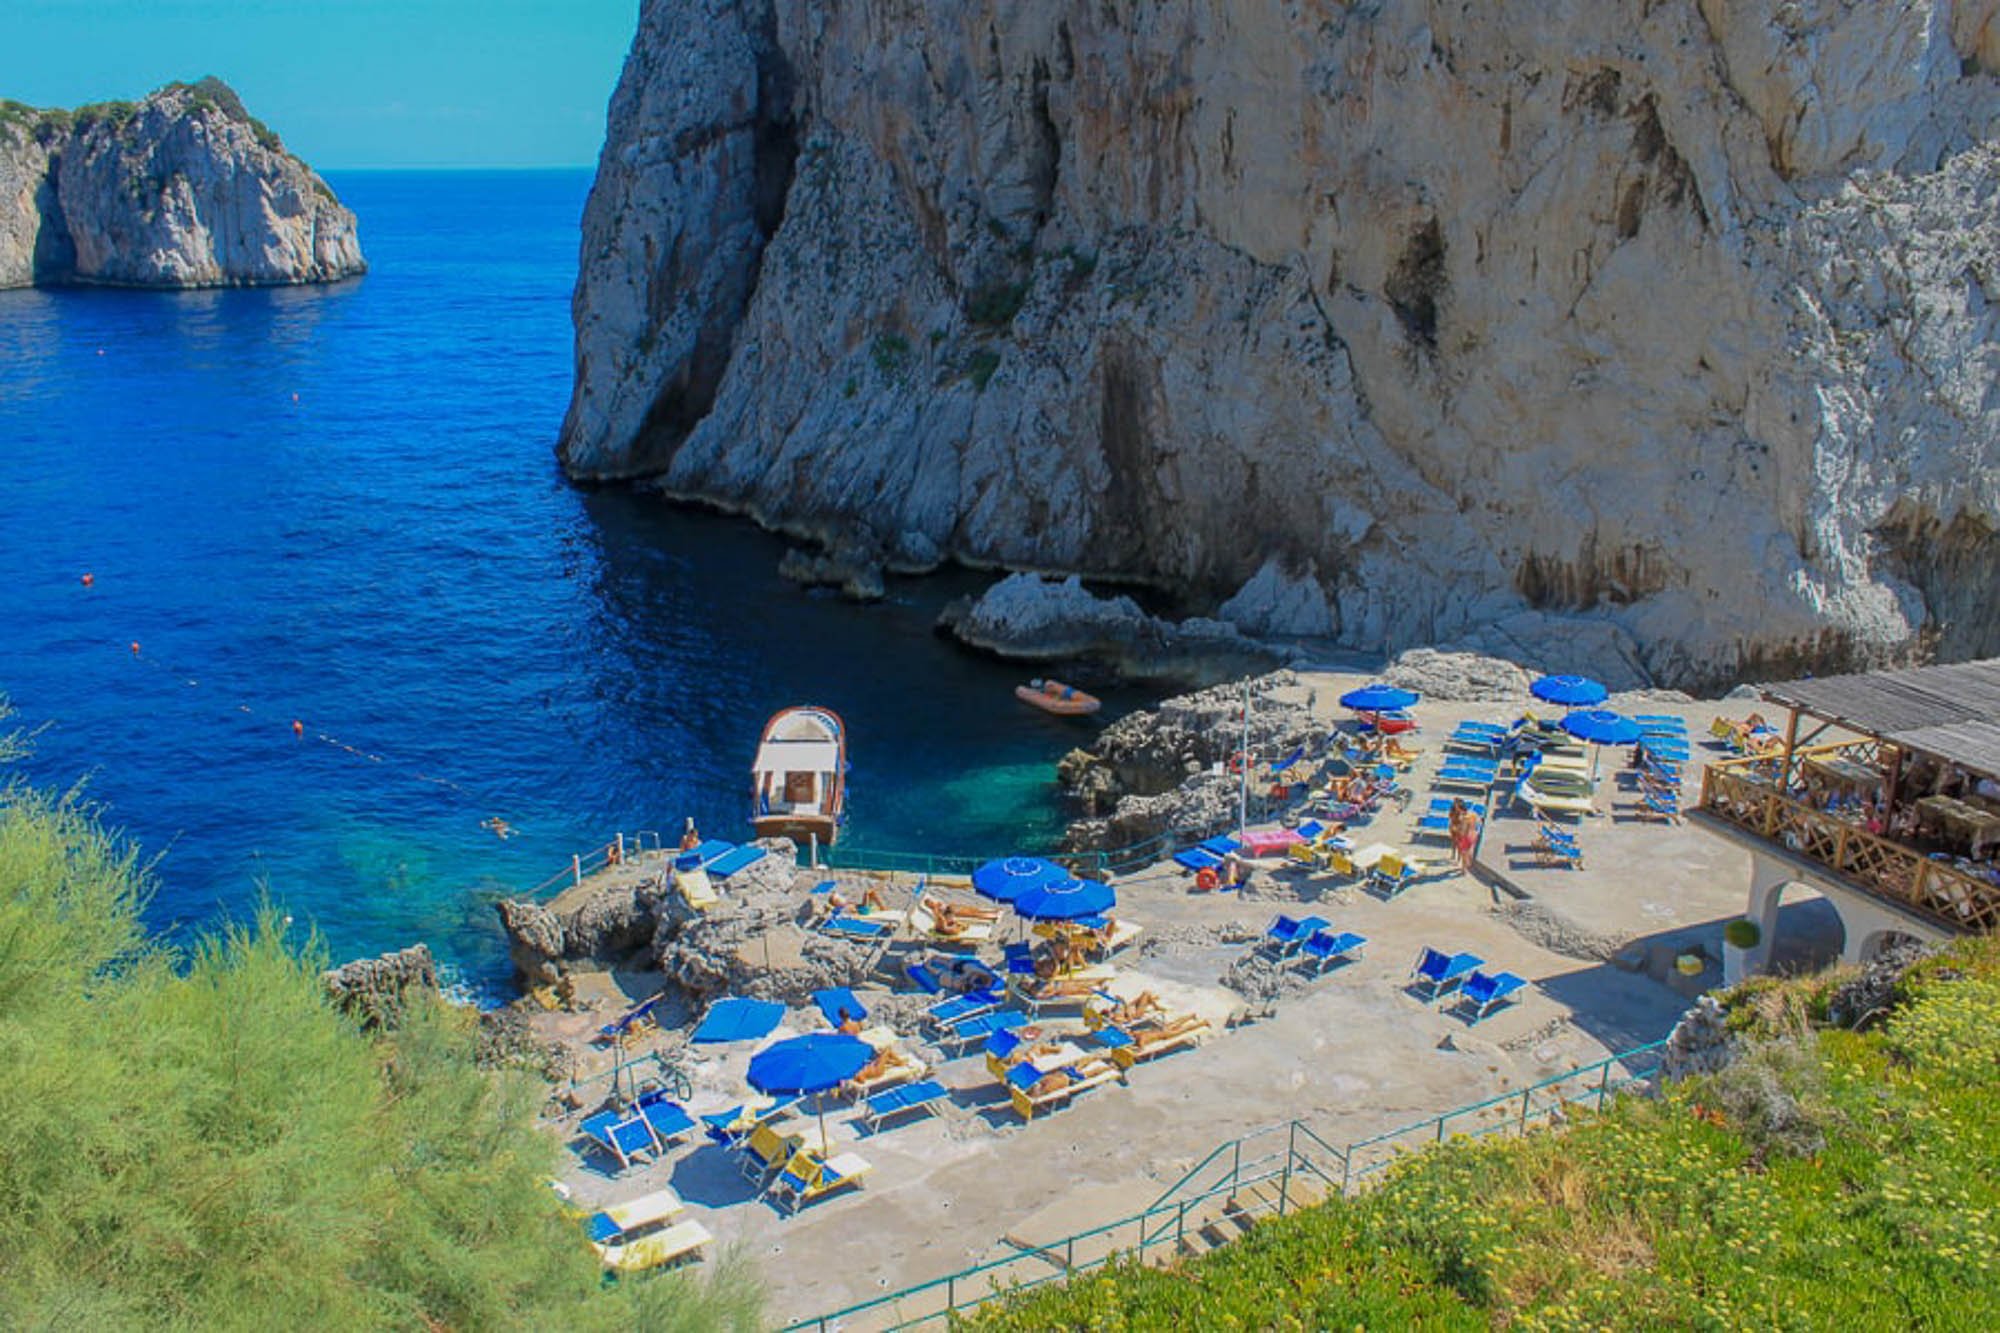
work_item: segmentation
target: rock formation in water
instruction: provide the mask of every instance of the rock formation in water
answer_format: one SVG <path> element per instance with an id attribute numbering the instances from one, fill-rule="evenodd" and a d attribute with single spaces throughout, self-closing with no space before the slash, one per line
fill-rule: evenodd
<path id="1" fill-rule="evenodd" d="M 194 84 L 170 84 L 137 103 L 102 103 L 69 112 L 0 101 L 0 287 L 73 283 L 169 288 L 328 282 L 366 271 L 352 214 L 312 169 L 286 151 L 276 135 L 247 112 L 233 90 L 209 77 Z"/>
<path id="2" fill-rule="evenodd" d="M 576 302 L 576 384 L 559 451 L 578 479 L 641 477 L 803 535 L 867 526 L 888 552 L 920 543 L 969 562 L 1150 580 L 1195 595 L 1253 633 L 1322 636 L 1371 650 L 1456 640 L 1486 652 L 1564 640 L 1677 683 L 1894 656 L 2000 653 L 2000 472 L 1995 463 L 2000 276 L 2000 0 L 1589 0 L 1159 0 L 1021 5 L 988 0 L 646 0 L 587 211 Z"/>

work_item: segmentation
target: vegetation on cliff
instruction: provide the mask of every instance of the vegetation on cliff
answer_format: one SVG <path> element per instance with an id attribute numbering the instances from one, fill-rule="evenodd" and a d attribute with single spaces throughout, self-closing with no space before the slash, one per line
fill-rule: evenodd
<path id="1" fill-rule="evenodd" d="M 276 912 L 174 951 L 146 937 L 137 915 L 147 878 L 135 854 L 75 798 L 55 799 L 15 782 L 0 788 L 0 1174 L 0 1319 L 8 1327 L 142 1328 L 756 1328 L 756 1288 L 732 1260 L 706 1279 L 667 1277 L 606 1286 L 577 1226 L 546 1186 L 559 1149 L 532 1124 L 540 1089 L 520 1076 L 494 1076 L 474 1067 L 472 1023 L 442 1003 L 419 1007 L 392 1036 L 368 1036 L 327 1001 L 316 947 L 294 945 Z"/>
<path id="2" fill-rule="evenodd" d="M 1232 1328 L 2000 1328 L 2000 1180 L 1990 1168 L 2000 1153 L 2000 946 L 1969 940 L 1906 973 L 1884 1004 L 1853 1005 L 1867 1031 L 1826 1026 L 1837 978 L 1745 987 L 1729 1000 L 1743 1055 L 1721 1073 L 1675 1084 L 1656 1100 L 1629 1099 L 1558 1134 L 1448 1145 L 1401 1162 L 1378 1190 L 1262 1225 L 1243 1241 L 1169 1272 L 1128 1264 L 997 1307 L 979 1326 L 1005 1329 Z"/>

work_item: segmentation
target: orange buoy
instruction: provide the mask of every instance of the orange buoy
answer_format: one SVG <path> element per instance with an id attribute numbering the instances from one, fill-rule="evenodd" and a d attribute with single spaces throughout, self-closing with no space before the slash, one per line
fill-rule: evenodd
<path id="1" fill-rule="evenodd" d="M 130 645 L 130 651 L 135 656 L 139 655 L 141 650 L 141 646 L 137 641 L 133 641 Z"/>
<path id="2" fill-rule="evenodd" d="M 1198 871 L 1195 880 L 1195 888 L 1200 891 L 1212 891 L 1219 887 L 1220 881 L 1216 871 L 1211 867 L 1205 867 Z"/>
<path id="3" fill-rule="evenodd" d="M 94 585 L 94 574 L 86 572 L 81 577 L 82 586 L 89 587 Z"/>
<path id="4" fill-rule="evenodd" d="M 302 721 L 294 720 L 292 724 L 292 730 L 296 736 L 303 737 L 305 730 Z"/>

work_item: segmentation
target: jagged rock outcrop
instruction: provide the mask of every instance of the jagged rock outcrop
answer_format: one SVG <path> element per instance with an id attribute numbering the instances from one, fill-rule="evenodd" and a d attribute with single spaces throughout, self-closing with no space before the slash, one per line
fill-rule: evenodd
<path id="1" fill-rule="evenodd" d="M 1071 822 L 1065 834 L 1065 850 L 1082 851 L 1127 847 L 1164 833 L 1205 836 L 1236 818 L 1242 783 L 1228 768 L 1231 758 L 1246 749 L 1243 704 L 1246 686 L 1249 694 L 1248 751 L 1254 755 L 1276 756 L 1324 742 L 1329 728 L 1314 721 L 1305 705 L 1276 696 L 1298 683 L 1292 671 L 1278 671 L 1251 681 L 1215 687 L 1165 700 L 1154 708 L 1131 713 L 1105 728 L 1087 748 L 1071 751 L 1058 763 L 1057 780 L 1069 802 L 1086 817 Z"/>
<path id="2" fill-rule="evenodd" d="M 439 978 L 434 960 L 426 945 L 419 944 L 371 958 L 353 960 L 322 974 L 325 988 L 337 1006 L 372 1029 L 395 1028 L 414 994 L 436 996 L 439 991 Z"/>
<path id="3" fill-rule="evenodd" d="M 1248 638 L 1235 625 L 1202 616 L 1175 622 L 1145 613 L 1129 596 L 1100 597 L 1087 590 L 1076 576 L 1057 580 L 1021 572 L 999 580 L 978 597 L 957 599 L 943 608 L 938 626 L 970 646 L 1013 659 L 1048 662 L 1087 657 L 1105 660 L 1126 677 L 1177 680 L 1196 685 L 1214 684 L 1268 668 L 1282 658 L 1272 647 Z"/>
<path id="4" fill-rule="evenodd" d="M 103 103 L 70 113 L 0 102 L 0 287 L 73 283 L 170 288 L 329 282 L 366 271 L 353 215 L 309 166 L 287 152 L 276 135 L 250 115 L 229 87 L 210 77 L 194 84 L 170 84 L 137 103 Z"/>
<path id="5" fill-rule="evenodd" d="M 1448 642 L 1499 655 L 1553 622 L 1583 622 L 1654 680 L 1678 683 L 1920 653 L 2000 652 L 1995 295 L 2000 247 L 1996 0 L 1697 0 L 1500 0 L 1468 6 L 1425 0 L 1162 0 L 1144 5 L 937 0 L 647 0 L 589 205 L 577 295 L 577 381 L 560 453 L 577 478 L 641 477 L 794 531 L 853 521 L 980 563 L 1151 579 L 1207 600 L 1261 635 L 1326 635 L 1371 651 Z"/>

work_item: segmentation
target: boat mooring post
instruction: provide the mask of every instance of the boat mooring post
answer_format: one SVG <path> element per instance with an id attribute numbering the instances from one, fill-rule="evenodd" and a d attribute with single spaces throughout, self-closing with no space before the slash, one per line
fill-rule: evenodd
<path id="1" fill-rule="evenodd" d="M 624 863 L 626 857 L 625 836 L 621 830 L 616 835 L 616 845 L 618 860 L 620 864 Z"/>
<path id="2" fill-rule="evenodd" d="M 809 831 L 809 845 L 810 869 L 818 870 L 819 866 L 817 857 L 818 847 L 816 831 Z"/>
<path id="3" fill-rule="evenodd" d="M 573 854 L 572 861 L 573 880 L 576 887 L 581 887 L 583 879 L 580 854 Z"/>

